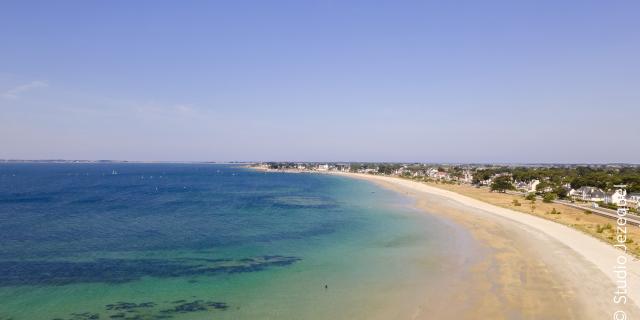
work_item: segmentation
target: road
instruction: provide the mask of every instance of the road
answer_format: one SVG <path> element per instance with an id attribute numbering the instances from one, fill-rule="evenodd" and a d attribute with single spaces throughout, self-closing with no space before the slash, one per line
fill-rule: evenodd
<path id="1" fill-rule="evenodd" d="M 619 218 L 616 211 L 610 209 L 602 208 L 596 208 L 583 206 L 563 200 L 555 200 L 554 203 L 556 203 L 575 208 L 583 210 L 589 210 L 595 214 L 613 219 L 617 219 Z M 640 218 L 630 213 L 626 215 L 627 223 L 634 225 L 640 226 Z"/>
<path id="2" fill-rule="evenodd" d="M 595 208 L 587 206 L 582 206 L 575 203 L 571 203 L 570 201 L 562 200 L 555 200 L 552 202 L 559 204 L 583 210 L 588 210 L 595 214 L 608 218 L 616 220 L 619 218 L 616 211 L 611 209 L 603 208 Z M 640 217 L 635 215 L 631 213 L 626 214 L 627 223 L 633 225 L 640 226 Z M 507 193 L 515 195 L 525 195 L 527 194 L 522 192 L 516 191 L 507 191 Z M 541 196 L 536 198 L 541 199 Z"/>

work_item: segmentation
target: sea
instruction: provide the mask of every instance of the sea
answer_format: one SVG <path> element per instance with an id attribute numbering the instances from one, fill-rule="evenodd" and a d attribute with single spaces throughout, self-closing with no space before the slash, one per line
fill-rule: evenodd
<path id="1" fill-rule="evenodd" d="M 261 172 L 236 165 L 206 164 L 76 163 L 2 163 L 0 167 L 0 320 L 73 319 L 405 319 L 414 316 L 446 275 L 442 262 L 454 248 L 450 244 L 455 227 L 445 220 L 415 209 L 411 198 L 366 181 L 327 174 Z"/>

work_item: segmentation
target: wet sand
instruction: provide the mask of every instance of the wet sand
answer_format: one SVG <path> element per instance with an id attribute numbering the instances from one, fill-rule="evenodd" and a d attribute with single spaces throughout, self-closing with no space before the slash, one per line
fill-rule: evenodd
<path id="1" fill-rule="evenodd" d="M 628 255 L 627 269 L 628 273 L 629 301 L 625 304 L 614 304 L 615 276 L 612 272 L 617 258 L 622 252 L 605 243 L 566 226 L 526 214 L 495 206 L 451 192 L 416 182 L 390 177 L 354 174 L 339 174 L 345 176 L 368 180 L 395 191 L 413 197 L 418 208 L 451 221 L 467 229 L 481 249 L 477 255 L 459 257 L 452 267 L 454 272 L 461 275 L 438 290 L 440 294 L 431 296 L 416 311 L 414 319 L 442 319 L 448 317 L 460 319 L 611 319 L 617 310 L 624 311 L 628 319 L 640 318 L 640 310 L 634 301 L 640 301 L 640 262 Z"/>

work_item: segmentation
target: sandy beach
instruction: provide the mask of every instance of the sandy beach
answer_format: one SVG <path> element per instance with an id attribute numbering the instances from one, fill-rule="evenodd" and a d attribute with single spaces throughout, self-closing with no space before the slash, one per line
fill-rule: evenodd
<path id="1" fill-rule="evenodd" d="M 640 318 L 640 310 L 637 303 L 640 299 L 640 262 L 608 244 L 569 227 L 538 217 L 496 206 L 449 191 L 412 181 L 392 177 L 339 173 L 339 175 L 368 180 L 414 198 L 417 207 L 427 212 L 452 221 L 466 228 L 483 248 L 481 258 L 461 259 L 457 267 L 468 271 L 466 276 L 448 285 L 446 292 L 434 300 L 427 301 L 416 313 L 416 319 L 438 319 L 454 315 L 458 319 L 594 319 L 611 318 L 617 310 L 619 317 L 623 311 L 628 319 Z M 620 256 L 626 257 L 627 304 L 615 304 L 613 300 L 617 285 L 614 269 Z"/>

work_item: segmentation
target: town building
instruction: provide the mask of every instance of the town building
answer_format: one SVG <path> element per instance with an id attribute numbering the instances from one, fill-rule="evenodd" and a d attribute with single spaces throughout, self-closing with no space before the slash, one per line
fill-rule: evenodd
<path id="1" fill-rule="evenodd" d="M 627 195 L 626 190 L 621 188 L 622 189 L 617 189 L 614 191 L 606 194 L 604 200 L 605 203 L 613 204 L 619 206 L 626 205 Z"/>
<path id="2" fill-rule="evenodd" d="M 528 193 L 535 192 L 536 192 L 536 188 L 540 182 L 539 180 L 535 179 L 534 180 L 527 182 L 522 181 L 514 183 L 517 190 Z"/>
<path id="3" fill-rule="evenodd" d="M 580 200 L 584 201 L 597 202 L 605 201 L 606 194 L 603 190 L 599 189 L 600 188 L 584 186 L 578 189 L 572 189 L 568 192 L 568 196 L 575 200 Z"/>

